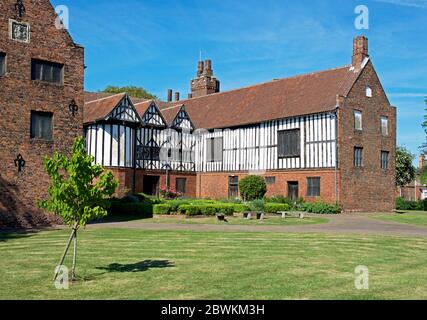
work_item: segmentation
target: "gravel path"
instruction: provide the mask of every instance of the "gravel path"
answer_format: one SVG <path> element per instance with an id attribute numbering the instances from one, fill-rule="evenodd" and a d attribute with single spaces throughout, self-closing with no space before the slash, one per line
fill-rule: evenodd
<path id="1" fill-rule="evenodd" d="M 348 234 L 382 235 L 393 236 L 427 237 L 427 228 L 404 224 L 383 221 L 372 218 L 372 214 L 344 214 L 342 215 L 326 215 L 324 217 L 330 220 L 328 223 L 320 224 L 293 226 L 277 226 L 235 225 L 228 225 L 190 224 L 158 223 L 144 223 L 136 221 L 107 223 L 89 225 L 88 228 L 122 228 L 148 230 L 192 231 L 203 232 L 264 232 L 287 233 L 325 233 Z"/>

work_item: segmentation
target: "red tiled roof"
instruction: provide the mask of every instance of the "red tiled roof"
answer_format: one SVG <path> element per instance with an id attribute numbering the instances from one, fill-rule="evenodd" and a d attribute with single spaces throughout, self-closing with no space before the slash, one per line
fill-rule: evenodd
<path id="1" fill-rule="evenodd" d="M 289 78 L 277 80 L 248 87 L 170 103 L 158 101 L 131 98 L 138 113 L 142 117 L 152 102 L 156 103 L 169 126 L 172 122 L 183 105 L 196 128 L 212 129 L 233 127 L 298 116 L 330 111 L 336 108 L 337 96 L 347 96 L 358 77 L 361 71 L 356 72 L 348 66 Z M 107 96 L 97 100 L 86 100 L 84 115 L 84 124 L 104 119 L 120 101 L 126 93 L 122 93 L 117 95 Z M 104 93 L 86 93 L 87 99 L 108 95 Z"/>
<path id="2" fill-rule="evenodd" d="M 172 103 L 162 111 L 172 115 L 177 113 L 182 104 L 197 128 L 211 129 L 218 128 L 225 128 L 252 124 L 291 117 L 330 111 L 336 108 L 337 95 L 347 96 L 360 73 L 350 69 L 350 65 L 340 68 L 283 79 L 239 89 Z"/>
<path id="3" fill-rule="evenodd" d="M 105 119 L 110 113 L 119 103 L 124 97 L 125 97 L 126 93 L 121 93 L 119 94 L 112 95 L 85 103 L 84 112 L 84 123 L 90 123 L 101 120 Z"/>

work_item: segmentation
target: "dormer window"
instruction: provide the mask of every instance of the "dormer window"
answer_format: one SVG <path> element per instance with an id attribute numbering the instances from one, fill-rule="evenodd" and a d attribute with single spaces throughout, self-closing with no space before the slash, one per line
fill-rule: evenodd
<path id="1" fill-rule="evenodd" d="M 373 92 L 371 88 L 369 87 L 367 87 L 366 90 L 366 97 L 372 98 L 371 97 L 373 96 Z"/>

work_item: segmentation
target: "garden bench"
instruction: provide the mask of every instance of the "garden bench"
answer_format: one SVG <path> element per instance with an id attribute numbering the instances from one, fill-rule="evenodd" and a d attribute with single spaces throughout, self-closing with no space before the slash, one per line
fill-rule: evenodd
<path id="1" fill-rule="evenodd" d="M 288 217 L 299 217 L 300 219 L 304 219 L 305 217 L 305 213 L 301 212 L 278 212 L 278 214 L 281 214 L 283 219 L 286 219 Z"/>

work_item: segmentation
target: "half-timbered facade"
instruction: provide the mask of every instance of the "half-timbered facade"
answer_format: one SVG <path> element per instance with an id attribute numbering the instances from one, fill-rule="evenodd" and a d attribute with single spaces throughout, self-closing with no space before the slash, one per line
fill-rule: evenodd
<path id="1" fill-rule="evenodd" d="M 280 80 L 220 93 L 218 80 L 217 90 L 207 90 L 202 95 L 200 85 L 205 81 L 209 86 L 213 74 L 211 61 L 199 63 L 196 82 L 192 80 L 192 93 L 189 100 L 161 102 L 152 100 L 135 102 L 126 93 L 86 101 L 85 123 L 88 151 L 97 162 L 118 172 L 125 172 L 123 185 L 131 185 L 135 190 L 156 193 L 161 184 L 177 187 L 189 197 L 225 198 L 238 196 L 238 180 L 249 174 L 264 175 L 268 184 L 268 195 L 284 195 L 294 198 L 302 197 L 309 201 L 323 200 L 342 203 L 346 210 L 392 210 L 394 205 L 394 174 L 393 169 L 395 154 L 395 108 L 391 107 L 369 58 L 366 37 L 357 37 L 354 42 L 352 65 Z M 385 191 L 380 193 L 365 192 L 374 188 Z"/>

